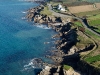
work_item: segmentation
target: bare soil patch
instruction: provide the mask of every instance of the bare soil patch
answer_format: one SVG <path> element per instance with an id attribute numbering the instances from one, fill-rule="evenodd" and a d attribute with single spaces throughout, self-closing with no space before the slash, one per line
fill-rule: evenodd
<path id="1" fill-rule="evenodd" d="M 72 1 L 74 2 L 70 2 L 66 3 L 66 2 L 62 4 L 67 7 L 71 7 L 74 6 L 72 7 L 77 6 L 86 5 L 90 5 L 94 4 L 86 1 Z"/>
<path id="2" fill-rule="evenodd" d="M 97 8 L 100 9 L 100 3 L 95 3 Z"/>
<path id="3" fill-rule="evenodd" d="M 68 7 L 68 8 L 71 13 L 77 13 L 84 12 L 97 10 L 98 9 L 92 6 L 94 5 L 84 5 L 80 6 Z"/>

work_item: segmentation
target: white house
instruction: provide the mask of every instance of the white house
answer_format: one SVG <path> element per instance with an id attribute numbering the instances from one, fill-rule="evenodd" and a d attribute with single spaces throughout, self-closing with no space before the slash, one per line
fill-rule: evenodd
<path id="1" fill-rule="evenodd" d="M 62 5 L 60 4 L 58 4 L 58 9 L 59 11 L 62 7 Z"/>
<path id="2" fill-rule="evenodd" d="M 58 4 L 58 8 L 57 9 L 61 11 L 65 11 L 65 8 L 60 4 Z"/>

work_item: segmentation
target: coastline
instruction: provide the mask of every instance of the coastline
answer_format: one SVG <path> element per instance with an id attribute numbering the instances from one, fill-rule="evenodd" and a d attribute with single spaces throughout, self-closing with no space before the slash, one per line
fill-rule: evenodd
<path id="1" fill-rule="evenodd" d="M 62 22 L 61 18 L 57 17 L 53 17 L 53 20 L 52 17 L 49 16 L 49 17 L 45 15 L 42 14 L 41 16 L 40 13 L 37 12 L 41 11 L 42 8 L 43 10 L 43 6 L 39 6 L 35 8 L 33 8 L 28 10 L 28 14 L 27 17 L 29 21 L 34 21 L 35 23 L 46 24 L 47 24 L 48 29 L 50 27 L 56 31 L 57 33 L 58 31 L 58 34 L 53 36 L 52 38 L 60 38 L 60 40 L 55 41 L 55 43 L 57 50 L 53 50 L 51 51 L 52 55 L 53 56 L 47 56 L 45 57 L 50 58 L 56 63 L 53 65 L 47 66 L 50 64 L 46 64 L 46 65 L 45 69 L 42 70 L 39 75 L 48 75 L 53 72 L 50 72 L 50 70 L 56 69 L 55 75 L 59 74 L 61 75 L 62 75 L 62 73 L 60 74 L 60 70 L 63 70 L 63 66 L 62 66 L 66 61 L 64 60 L 68 59 L 67 61 L 71 59 L 72 61 L 72 59 L 76 60 L 74 59 L 78 58 L 77 60 L 78 62 L 80 58 L 79 57 L 78 51 L 79 53 L 80 51 L 75 47 L 74 46 L 74 45 L 77 41 L 77 36 L 76 32 L 77 34 L 77 29 L 71 29 L 71 23 L 69 22 L 65 24 Z M 81 74 L 73 70 L 73 71 L 72 73 L 76 75 L 81 75 Z M 67 70 L 66 73 L 64 72 L 62 72 L 66 74 L 63 75 L 67 75 Z M 68 50 L 68 51 L 66 50 L 67 48 Z M 42 17 L 42 21 L 41 19 Z M 56 20 L 57 19 L 59 20 Z"/>
<path id="2" fill-rule="evenodd" d="M 57 50 L 52 50 L 51 53 L 52 56 L 46 55 L 46 58 L 49 58 L 53 60 L 55 64 L 51 64 L 50 66 L 50 64 L 46 63 L 44 63 L 45 67 L 47 67 L 49 65 L 49 68 L 52 69 L 54 68 L 57 69 L 59 65 L 59 69 L 63 67 L 62 65 L 61 67 L 61 63 L 65 60 L 63 60 L 63 57 L 70 55 L 71 55 L 71 53 L 73 54 L 76 52 L 73 53 L 73 51 L 71 52 L 69 50 L 69 54 L 65 54 L 68 52 L 63 50 L 69 47 L 67 46 L 66 48 L 67 43 L 68 44 L 72 45 L 70 44 L 74 43 L 74 40 L 71 40 L 74 38 L 70 39 L 70 38 L 76 34 L 74 33 L 75 34 L 71 34 L 76 31 L 74 30 L 70 30 L 70 26 L 71 24 L 70 23 L 64 24 L 65 23 L 61 22 L 61 19 L 59 20 L 60 19 L 56 20 L 56 19 L 60 17 L 55 17 L 55 21 L 49 20 L 45 20 L 44 22 L 40 23 L 37 18 L 38 18 L 38 16 L 35 20 L 35 14 L 33 18 L 32 12 L 35 11 L 35 13 L 37 16 L 36 12 L 41 9 L 43 9 L 43 7 L 41 6 L 37 6 L 39 7 L 36 7 L 32 9 L 30 9 L 28 10 L 29 14 L 28 13 L 27 17 L 29 21 L 34 21 L 35 23 L 46 24 L 47 24 L 47 27 L 50 27 L 59 34 L 52 36 L 52 38 L 57 39 L 55 38 L 60 38 L 60 40 L 56 40 L 55 43 L 55 47 L 56 45 Z M 39 75 L 44 75 L 45 73 L 46 72 L 41 73 L 42 72 L 42 70 Z M 67 40 L 66 37 L 69 37 L 70 40 Z M 46 15 L 41 15 L 45 18 L 44 16 Z M 30 15 L 31 12 L 31 17 Z M 50 16 L 49 17 L 50 19 Z"/>

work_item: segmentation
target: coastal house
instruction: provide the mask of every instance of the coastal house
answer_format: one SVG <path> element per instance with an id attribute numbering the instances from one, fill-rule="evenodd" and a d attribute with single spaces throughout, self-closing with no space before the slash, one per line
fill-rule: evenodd
<path id="1" fill-rule="evenodd" d="M 65 11 L 65 8 L 60 4 L 58 4 L 57 9 L 61 11 Z"/>

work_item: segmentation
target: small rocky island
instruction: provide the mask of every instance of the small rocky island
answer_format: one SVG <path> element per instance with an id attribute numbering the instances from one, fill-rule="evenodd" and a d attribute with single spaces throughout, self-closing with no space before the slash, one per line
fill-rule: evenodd
<path id="1" fill-rule="evenodd" d="M 51 59 L 56 63 L 54 64 L 52 64 L 44 63 L 45 67 L 38 75 L 100 75 L 100 69 L 97 68 L 83 60 L 86 56 L 87 54 L 96 49 L 98 45 L 97 44 L 92 37 L 85 32 L 85 28 L 82 26 L 77 25 L 77 23 L 81 25 L 82 25 L 81 21 L 76 18 L 75 17 L 74 15 L 68 12 L 67 15 L 65 14 L 52 11 L 49 7 L 51 5 L 46 3 L 46 5 L 41 4 L 41 5 L 34 8 L 32 8 L 27 11 L 27 16 L 25 17 L 29 20 L 27 21 L 34 21 L 34 23 L 39 23 L 36 25 L 40 25 L 42 24 L 46 25 L 51 28 L 59 34 L 57 34 L 51 37 L 54 39 L 59 38 L 61 39 L 55 41 L 56 50 L 51 50 L 51 57 L 50 55 L 46 55 L 46 58 L 50 58 Z M 63 16 L 58 16 L 53 14 L 59 14 Z M 49 13 L 46 13 L 45 15 L 46 10 L 47 12 L 49 11 Z M 48 9 L 48 11 L 47 10 L 45 9 Z"/>

